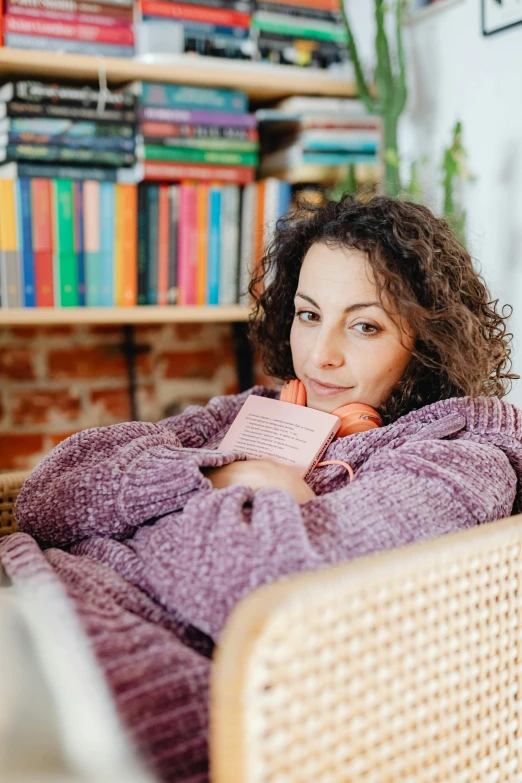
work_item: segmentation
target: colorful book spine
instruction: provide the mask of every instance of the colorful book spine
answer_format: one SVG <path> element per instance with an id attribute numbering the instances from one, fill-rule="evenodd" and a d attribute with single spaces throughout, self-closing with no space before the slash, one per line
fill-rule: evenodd
<path id="1" fill-rule="evenodd" d="M 208 287 L 207 300 L 209 305 L 219 305 L 219 300 L 220 266 L 222 261 L 221 256 L 221 207 L 222 191 L 220 187 L 215 186 L 211 186 L 209 190 L 209 229 L 208 252 Z"/>
<path id="2" fill-rule="evenodd" d="M 137 305 L 143 305 L 147 304 L 148 258 L 148 240 L 147 217 L 147 194 L 148 186 L 139 185 L 138 190 L 138 207 L 137 224 L 138 232 L 137 255 Z"/>
<path id="3" fill-rule="evenodd" d="M 16 144 L 0 148 L 0 160 L 10 160 L 14 161 L 25 160 L 42 162 L 79 163 L 119 167 L 129 166 L 135 164 L 135 156 L 131 153 L 112 151 L 99 151 L 91 149 L 81 149 L 58 146 L 50 146 L 26 144 Z"/>
<path id="4" fill-rule="evenodd" d="M 196 186 L 188 183 L 182 183 L 180 190 L 180 198 L 178 244 L 178 296 L 179 304 L 187 305 L 196 303 L 197 255 L 197 242 L 196 238 L 197 224 L 197 199 Z"/>
<path id="5" fill-rule="evenodd" d="M 222 196 L 222 215 L 220 279 L 219 288 L 219 305 L 231 305 L 237 303 L 239 270 L 239 209 L 240 205 L 239 190 L 237 186 L 229 185 L 223 187 Z"/>
<path id="6" fill-rule="evenodd" d="M 160 185 L 158 197 L 158 269 L 157 292 L 157 305 L 167 305 L 169 268 L 169 240 L 170 226 L 169 203 L 169 190 L 168 185 Z"/>
<path id="7" fill-rule="evenodd" d="M 168 282 L 167 303 L 173 305 L 177 303 L 178 299 L 178 239 L 179 217 L 179 201 L 180 185 L 170 185 L 169 191 L 170 226 L 169 231 L 170 242 L 169 243 L 169 275 Z"/>
<path id="8" fill-rule="evenodd" d="M 19 253 L 17 231 L 15 182 L 8 180 L 0 180 L 0 269 L 1 301 L 3 307 L 20 307 L 22 303 L 22 297 Z"/>
<path id="9" fill-rule="evenodd" d="M 101 305 L 101 280 L 100 257 L 100 188 L 102 183 L 96 181 L 86 180 L 84 184 L 84 214 L 86 285 L 86 306 L 96 307 Z"/>
<path id="10" fill-rule="evenodd" d="M 147 289 L 147 304 L 155 306 L 158 302 L 158 249 L 159 197 L 159 186 L 151 186 L 147 188 L 147 221 L 148 243 L 148 262 L 147 266 L 148 270 Z"/>
<path id="11" fill-rule="evenodd" d="M 196 305 L 206 305 L 207 301 L 207 269 L 208 247 L 208 204 L 209 200 L 208 187 L 203 184 L 199 184 L 197 188 L 197 205 L 196 209 L 197 235 L 197 263 L 196 286 Z"/>
<path id="12" fill-rule="evenodd" d="M 150 121 L 164 123 L 185 123 L 197 125 L 218 126 L 223 126 L 243 128 L 257 128 L 257 123 L 256 116 L 251 113 L 239 114 L 241 113 L 206 110 L 193 110 L 165 108 L 143 106 L 138 112 L 141 121 L 144 122 Z"/>
<path id="13" fill-rule="evenodd" d="M 8 148 L 12 150 L 20 145 L 51 146 L 57 145 L 68 148 L 74 152 L 64 154 L 67 160 L 77 160 L 77 151 L 87 149 L 94 153 L 134 153 L 135 147 L 135 140 L 115 137 L 111 138 L 93 135 L 89 136 L 85 135 L 76 136 L 67 134 L 56 136 L 28 132 L 11 132 L 4 134 L 0 133 L 0 149 Z M 26 158 L 35 159 L 34 155 L 23 154 L 18 157 L 15 152 L 12 159 Z M 91 156 L 89 162 L 98 161 L 97 156 Z M 57 154 L 56 159 L 62 159 L 64 155 Z M 231 145 L 235 142 L 227 142 Z M 40 154 L 39 159 L 43 159 Z M 11 157 L 8 153 L 7 157 Z"/>
<path id="14" fill-rule="evenodd" d="M 81 181 L 74 181 L 74 211 L 75 215 L 74 232 L 75 249 L 77 265 L 78 306 L 85 306 L 86 302 L 85 254 L 84 243 L 83 191 L 84 183 Z"/>
<path id="15" fill-rule="evenodd" d="M 43 119 L 56 119 L 102 123 L 133 125 L 136 121 L 136 113 L 134 109 L 104 108 L 76 106 L 71 106 L 59 103 L 55 104 L 47 104 L 12 100 L 8 102 L 0 103 L 0 117 Z"/>
<path id="16" fill-rule="evenodd" d="M 219 150 L 215 151 L 211 150 L 183 147 L 174 147 L 150 145 L 144 145 L 144 160 L 188 163 L 213 164 L 228 166 L 256 166 L 258 162 L 258 156 L 256 152 L 234 152 Z"/>
<path id="17" fill-rule="evenodd" d="M 116 184 L 119 195 L 119 202 L 121 213 L 121 244 L 122 248 L 121 255 L 121 287 L 117 303 L 120 306 L 135 306 L 137 302 L 137 234 L 138 230 L 137 221 L 137 188 L 133 185 Z"/>
<path id="18" fill-rule="evenodd" d="M 134 109 L 136 104 L 136 97 L 130 90 L 123 88 L 106 88 L 102 90 L 88 85 L 56 84 L 34 80 L 19 80 L 5 83 L 0 88 L 0 101 L 5 102 L 13 100 L 17 100 L 34 104 L 53 104 L 62 103 L 69 105 L 90 106 L 95 109 L 101 101 L 104 106 L 119 108 L 127 107 Z M 66 0 L 66 2 L 74 2 L 74 0 Z M 90 8 L 93 4 L 86 3 Z"/>
<path id="19" fill-rule="evenodd" d="M 54 222 L 54 257 L 53 261 L 54 277 L 54 297 L 56 306 L 65 307 L 78 305 L 78 292 L 77 269 L 74 235 L 74 215 L 73 182 L 69 180 L 57 180 L 53 182 Z"/>
<path id="20" fill-rule="evenodd" d="M 51 165 L 36 163 L 11 162 L 0 166 L 0 178 L 13 180 L 18 178 L 39 179 L 62 179 L 108 181 L 116 181 L 118 171 L 114 168 L 83 167 Z"/>
<path id="21" fill-rule="evenodd" d="M 253 127 L 249 128 L 233 127 L 216 125 L 196 124 L 185 122 L 172 122 L 142 121 L 140 125 L 140 130 L 143 137 L 160 138 L 167 140 L 172 138 L 181 137 L 199 139 L 203 140 L 213 138 L 228 138 L 234 140 L 250 141 L 259 142 L 259 134 L 257 128 Z"/>
<path id="22" fill-rule="evenodd" d="M 59 18 L 65 16 L 72 22 L 76 17 L 83 20 L 94 20 L 95 18 L 131 24 L 133 23 L 133 7 L 115 6 L 110 7 L 106 4 L 81 0 L 29 0 L 6 0 L 6 13 L 19 13 L 30 14 L 44 18 L 54 15 Z"/>
<path id="23" fill-rule="evenodd" d="M 48 179 L 33 178 L 31 182 L 31 193 L 33 240 L 35 272 L 36 302 L 37 307 L 54 307 L 53 264 L 53 228 L 52 182 Z"/>
<path id="24" fill-rule="evenodd" d="M 114 287 L 114 247 L 115 225 L 115 185 L 111 183 L 101 183 L 99 194 L 100 220 L 99 218 L 100 234 L 100 306 L 107 307 L 113 306 L 115 302 Z"/>
<path id="25" fill-rule="evenodd" d="M 53 22 L 63 22 L 73 25 L 80 25 L 108 27 L 130 26 L 132 23 L 132 17 L 128 15 L 124 16 L 115 16 L 111 15 L 70 11 L 46 10 L 20 7 L 11 3 L 7 3 L 7 16 L 20 16 L 37 18 L 41 20 Z M 89 4 L 85 2 L 84 6 L 89 9 Z M 92 4 L 95 6 L 102 7 L 97 4 Z M 128 13 L 127 9 L 123 9 Z"/>
<path id="26" fill-rule="evenodd" d="M 143 106 L 178 109 L 202 109 L 238 113 L 248 112 L 248 99 L 246 94 L 236 91 L 224 89 L 215 89 L 184 85 L 177 85 L 149 82 L 139 82 L 140 102 Z M 174 4 L 170 1 L 164 4 L 171 8 Z"/>
<path id="27" fill-rule="evenodd" d="M 184 23 L 189 22 L 196 22 L 211 25 L 235 27 L 249 29 L 251 18 L 250 14 L 232 10 L 216 9 L 199 6 L 188 6 L 182 2 L 178 2 L 159 0 L 141 0 L 141 8 L 143 16 L 149 16 L 160 17 L 178 20 Z"/>
<path id="28" fill-rule="evenodd" d="M 252 183 L 243 188 L 241 203 L 241 225 L 240 248 L 239 295 L 239 303 L 245 305 L 250 303 L 250 295 L 248 292 L 248 288 L 252 272 L 253 260 L 255 256 L 255 222 L 254 218 L 257 213 L 257 183 Z"/>
<path id="29" fill-rule="evenodd" d="M 252 29 L 268 33 L 274 33 L 288 36 L 292 38 L 298 38 L 331 41 L 340 44 L 346 44 L 347 36 L 345 29 L 339 24 L 320 22 L 313 20 L 305 20 L 295 17 L 259 12 L 252 19 Z"/>
<path id="30" fill-rule="evenodd" d="M 5 46 L 9 48 L 17 48 L 41 51 L 60 51 L 64 53 L 94 55 L 126 58 L 134 56 L 134 47 L 108 43 L 92 42 L 67 38 L 61 39 L 54 38 L 50 36 L 14 33 L 5 33 Z"/>
<path id="31" fill-rule="evenodd" d="M 32 217 L 31 182 L 25 178 L 17 181 L 19 192 L 19 206 L 21 225 L 21 234 L 22 238 L 21 247 L 22 258 L 23 296 L 22 302 L 25 307 L 36 307 L 35 275 L 33 241 Z"/>
<path id="32" fill-rule="evenodd" d="M 247 141 L 225 138 L 178 138 L 144 137 L 144 142 L 146 150 L 152 146 L 162 149 L 168 150 L 172 148 L 194 149 L 213 152 L 240 153 L 256 153 L 256 163 L 259 146 L 257 142 L 246 140 Z M 164 155 L 159 155 L 158 158 L 162 159 Z"/>
<path id="33" fill-rule="evenodd" d="M 21 13 L 12 13 L 6 15 L 4 19 L 4 29 L 6 33 L 63 39 L 67 39 L 91 43 L 112 44 L 133 47 L 134 43 L 134 37 L 132 25 L 119 24 L 112 27 L 92 24 L 81 24 L 62 21 L 58 18 L 44 19 Z"/>
<path id="34" fill-rule="evenodd" d="M 195 305 L 197 297 L 197 186 L 192 184 L 187 186 L 188 190 L 187 218 L 188 222 L 188 253 L 185 259 L 186 266 L 185 281 L 185 304 L 190 305 Z"/>
<path id="35" fill-rule="evenodd" d="M 212 182 L 218 181 L 233 184 L 247 184 L 255 179 L 255 167 L 242 166 L 232 167 L 216 165 L 211 165 L 159 162 L 146 161 L 143 165 L 143 179 L 150 181 L 180 181 L 188 179 L 197 181 Z"/>

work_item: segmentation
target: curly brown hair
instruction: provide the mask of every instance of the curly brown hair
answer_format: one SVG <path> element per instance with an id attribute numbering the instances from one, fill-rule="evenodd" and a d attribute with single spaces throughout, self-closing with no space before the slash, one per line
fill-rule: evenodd
<path id="1" fill-rule="evenodd" d="M 290 331 L 294 315 L 294 297 L 304 256 L 314 243 L 323 243 L 332 248 L 344 247 L 360 250 L 366 254 L 374 275 L 381 302 L 406 319 L 416 338 L 412 358 L 404 375 L 383 406 L 381 412 L 387 424 L 415 408 L 446 398 L 478 395 L 502 397 L 510 390 L 512 380 L 519 377 L 511 372 L 510 347 L 512 336 L 507 330 L 506 322 L 512 311 L 508 305 L 499 312 L 497 300 L 492 301 L 485 283 L 474 267 L 469 254 L 457 240 L 447 222 L 434 216 L 425 206 L 379 195 L 364 203 L 352 196 L 345 196 L 341 201 L 319 204 L 303 203 L 291 214 L 278 221 L 275 237 L 262 260 L 259 274 L 252 279 L 249 288 L 255 304 L 250 323 L 250 337 L 260 350 L 266 373 L 278 379 L 295 378 L 290 345 Z"/>

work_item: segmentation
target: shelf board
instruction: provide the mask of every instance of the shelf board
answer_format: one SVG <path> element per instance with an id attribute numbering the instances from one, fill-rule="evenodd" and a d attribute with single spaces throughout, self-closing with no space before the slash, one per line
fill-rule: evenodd
<path id="1" fill-rule="evenodd" d="M 250 307 L 239 305 L 231 306 L 149 306 L 104 308 L 82 307 L 46 308 L 10 308 L 0 309 L 0 326 L 20 326 L 93 324 L 129 324 L 134 325 L 158 323 L 210 323 L 247 321 L 250 313 Z"/>
<path id="2" fill-rule="evenodd" d="M 120 84 L 134 80 L 144 80 L 238 89 L 247 93 L 254 100 L 274 100 L 293 95 L 314 95 L 344 97 L 356 97 L 356 85 L 339 74 L 326 71 L 288 66 L 276 66 L 271 64 L 184 55 L 171 56 L 166 64 L 144 62 L 134 59 L 116 58 L 4 48 L 0 48 L 0 78 L 4 79 L 19 76 L 74 80 L 97 81 L 103 71 L 109 83 Z"/>

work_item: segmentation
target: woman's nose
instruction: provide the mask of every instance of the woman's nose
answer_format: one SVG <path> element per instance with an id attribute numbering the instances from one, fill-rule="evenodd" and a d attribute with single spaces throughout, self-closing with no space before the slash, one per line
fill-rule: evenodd
<path id="1" fill-rule="evenodd" d="M 344 361 L 343 355 L 339 339 L 332 330 L 321 329 L 320 334 L 317 334 L 313 348 L 311 357 L 313 364 L 317 367 L 338 367 L 342 365 Z"/>

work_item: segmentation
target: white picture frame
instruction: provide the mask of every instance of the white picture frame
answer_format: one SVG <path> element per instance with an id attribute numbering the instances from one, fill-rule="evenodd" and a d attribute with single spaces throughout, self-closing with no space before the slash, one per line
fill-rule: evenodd
<path id="1" fill-rule="evenodd" d="M 488 36 L 513 27 L 522 24 L 522 0 L 482 0 L 482 23 L 483 35 Z"/>

